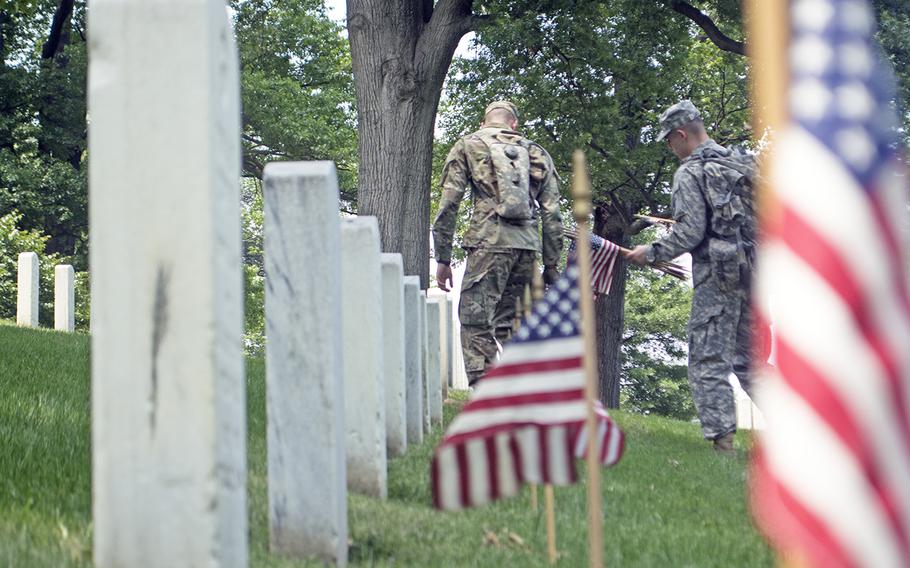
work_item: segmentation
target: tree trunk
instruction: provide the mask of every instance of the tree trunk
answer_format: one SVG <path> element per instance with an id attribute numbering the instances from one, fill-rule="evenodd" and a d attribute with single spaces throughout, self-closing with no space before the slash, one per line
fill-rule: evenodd
<path id="1" fill-rule="evenodd" d="M 383 251 L 402 253 L 405 273 L 419 276 L 422 288 L 427 288 L 429 279 L 429 202 L 434 124 L 443 82 L 459 39 L 472 28 L 471 2 L 467 0 L 439 0 L 434 10 L 432 2 L 409 0 L 347 0 L 348 28 L 357 99 L 359 144 L 358 213 L 378 217 Z"/>
<path id="2" fill-rule="evenodd" d="M 607 296 L 598 295 L 595 304 L 595 310 L 597 334 L 597 355 L 600 399 L 607 408 L 619 408 L 620 397 L 621 343 L 624 330 L 624 298 L 626 285 L 627 263 L 621 257 L 616 260 L 610 292 Z M 618 216 L 610 216 L 605 207 L 597 206 L 595 210 L 594 223 L 594 232 L 619 245 L 626 246 L 628 240 L 623 229 L 623 222 Z"/>

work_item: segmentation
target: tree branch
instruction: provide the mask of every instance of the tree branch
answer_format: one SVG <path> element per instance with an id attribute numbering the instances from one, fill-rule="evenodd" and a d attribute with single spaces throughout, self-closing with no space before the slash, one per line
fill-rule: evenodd
<path id="1" fill-rule="evenodd" d="M 59 47 L 64 28 L 70 17 L 73 10 L 74 0 L 61 0 L 54 14 L 47 42 L 45 42 L 42 48 L 42 59 L 50 59 L 55 56 Z"/>
<path id="2" fill-rule="evenodd" d="M 419 37 L 416 44 L 414 63 L 420 77 L 426 88 L 434 90 L 439 88 L 445 76 L 460 38 L 470 31 L 474 23 L 472 10 L 473 0 L 438 0 L 429 19 Z"/>
<path id="3" fill-rule="evenodd" d="M 712 19 L 689 3 L 682 0 L 671 0 L 671 8 L 675 11 L 683 15 L 695 23 L 706 33 L 708 37 L 719 49 L 744 56 L 746 55 L 746 47 L 744 43 L 733 39 L 721 32 Z"/>

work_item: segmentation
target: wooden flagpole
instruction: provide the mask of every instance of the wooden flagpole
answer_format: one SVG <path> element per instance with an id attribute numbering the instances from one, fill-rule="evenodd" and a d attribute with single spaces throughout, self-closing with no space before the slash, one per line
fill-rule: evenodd
<path id="1" fill-rule="evenodd" d="M 555 504 L 554 489 L 552 484 L 546 484 L 544 488 L 546 520 L 548 559 L 550 565 L 555 565 L 557 561 L 558 555 L 556 543 L 555 520 Z"/>
<path id="2" fill-rule="evenodd" d="M 750 93 L 751 97 L 753 136 L 757 142 L 769 131 L 771 144 L 769 155 L 762 160 L 757 199 L 760 224 L 766 224 L 779 215 L 780 208 L 774 196 L 771 180 L 775 166 L 773 157 L 775 152 L 774 143 L 777 134 L 781 132 L 788 121 L 787 96 L 790 69 L 787 55 L 790 31 L 789 4 L 788 0 L 743 0 L 747 26 L 747 50 L 751 67 Z M 796 554 L 777 551 L 779 565 L 785 568 L 801 568 L 808 565 L 804 558 Z M 753 429 L 754 433 L 754 404 L 753 406 Z"/>
<path id="3" fill-rule="evenodd" d="M 552 484 L 545 484 L 544 489 L 548 559 L 552 566 L 556 563 L 558 555 L 556 541 L 555 518 L 555 501 L 554 492 Z M 542 276 L 536 265 L 533 274 L 532 288 L 529 299 L 526 303 L 526 317 L 530 315 L 531 311 L 531 305 L 541 300 L 544 295 L 544 284 Z M 536 511 L 537 491 L 536 484 L 532 486 L 532 501 Z"/>
<path id="4" fill-rule="evenodd" d="M 751 120 L 754 140 L 759 141 L 770 131 L 769 141 L 772 145 L 769 154 L 773 156 L 774 134 L 779 133 L 788 120 L 786 97 L 789 74 L 787 51 L 790 29 L 787 0 L 743 0 L 747 28 L 747 48 L 751 69 L 750 93 L 752 113 Z M 770 155 L 762 160 L 757 196 L 758 214 L 767 219 L 778 211 L 770 187 L 771 171 L 774 166 Z"/>
<path id="5" fill-rule="evenodd" d="M 579 272 L 578 284 L 580 296 L 581 330 L 584 346 L 584 371 L 586 379 L 585 395 L 589 403 L 586 425 L 588 447 L 587 456 L 588 514 L 589 536 L 589 567 L 594 568 L 601 568 L 603 564 L 603 545 L 601 499 L 600 465 L 597 447 L 597 427 L 594 403 L 598 396 L 596 379 L 597 373 L 593 301 L 593 293 L 591 287 L 590 245 L 588 230 L 588 222 L 592 210 L 590 185 L 584 153 L 580 150 L 575 150 L 573 158 L 573 189 L 572 193 L 574 204 L 573 212 L 577 227 L 577 237 L 576 242 Z"/>
<path id="6" fill-rule="evenodd" d="M 539 266 L 535 260 L 532 275 L 532 283 L 526 286 L 524 292 L 524 316 L 526 320 L 531 314 L 532 304 L 540 299 L 535 293 L 539 282 L 541 289 L 541 298 L 543 285 L 542 279 L 539 273 Z M 538 487 L 536 483 L 529 484 L 530 496 L 530 504 L 532 512 L 537 512 L 538 508 Z"/>

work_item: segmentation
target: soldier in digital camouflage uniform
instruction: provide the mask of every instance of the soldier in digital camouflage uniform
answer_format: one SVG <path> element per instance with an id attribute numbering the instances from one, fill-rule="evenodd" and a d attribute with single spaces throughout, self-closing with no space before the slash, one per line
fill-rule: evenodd
<path id="1" fill-rule="evenodd" d="M 458 208 L 468 189 L 472 192 L 472 211 L 470 225 L 463 238 L 463 247 L 468 253 L 466 270 L 461 289 L 459 307 L 462 347 L 469 384 L 475 383 L 494 360 L 497 352 L 496 340 L 503 344 L 511 336 L 517 298 L 523 297 L 525 285 L 530 283 L 536 254 L 542 252 L 545 282 L 553 283 L 558 275 L 556 268 L 562 244 L 558 181 L 552 159 L 544 149 L 518 132 L 518 111 L 509 101 L 496 101 L 487 106 L 481 129 L 460 139 L 449 152 L 441 174 L 442 199 L 433 227 L 438 285 L 447 292 L 451 283 L 451 252 Z"/>
<path id="2" fill-rule="evenodd" d="M 749 291 L 753 253 L 755 220 L 751 207 L 741 207 L 735 184 L 740 175 L 723 164 L 737 164 L 731 152 L 708 137 L 698 110 L 690 101 L 684 100 L 665 111 L 660 118 L 661 131 L 657 140 L 664 140 L 681 162 L 673 180 L 672 191 L 673 216 L 676 221 L 667 236 L 651 244 L 635 247 L 628 259 L 638 264 L 668 261 L 686 252 L 691 252 L 694 290 L 689 325 L 689 354 L 688 377 L 705 438 L 714 442 L 715 449 L 724 454 L 733 454 L 733 440 L 736 429 L 736 411 L 733 391 L 728 379 L 731 370 L 751 396 Z M 727 201 L 737 205 L 733 210 Z"/>

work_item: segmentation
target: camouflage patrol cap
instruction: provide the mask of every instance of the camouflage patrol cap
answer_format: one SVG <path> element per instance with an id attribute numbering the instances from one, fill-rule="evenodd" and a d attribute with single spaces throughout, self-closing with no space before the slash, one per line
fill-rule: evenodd
<path id="1" fill-rule="evenodd" d="M 511 102 L 507 100 L 498 100 L 488 104 L 484 112 L 484 116 L 496 109 L 502 109 L 506 110 L 510 112 L 518 119 L 519 115 L 516 105 Z"/>
<path id="2" fill-rule="evenodd" d="M 691 101 L 687 100 L 683 100 L 670 107 L 661 114 L 659 118 L 659 123 L 661 130 L 656 141 L 661 141 L 671 132 L 693 121 L 701 118 L 700 113 Z"/>

